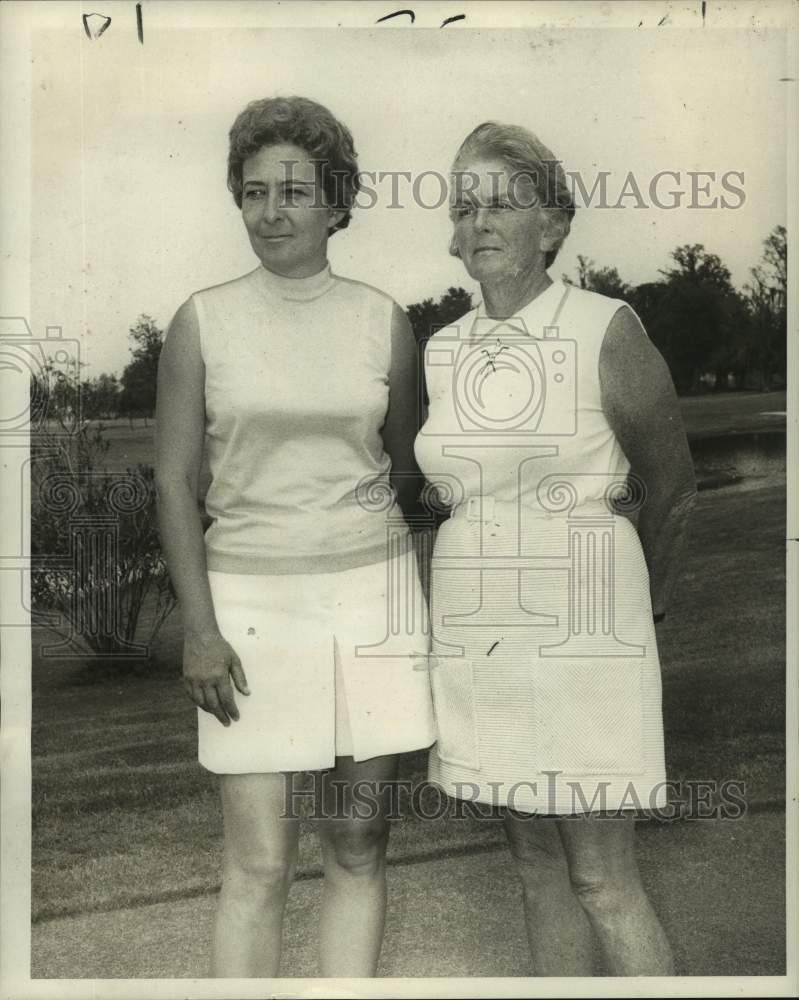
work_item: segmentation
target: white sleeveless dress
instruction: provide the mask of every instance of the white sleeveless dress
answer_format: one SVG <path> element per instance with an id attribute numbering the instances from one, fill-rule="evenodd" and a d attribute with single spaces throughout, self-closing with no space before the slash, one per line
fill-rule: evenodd
<path id="1" fill-rule="evenodd" d="M 633 523 L 615 510 L 635 507 L 636 489 L 625 488 L 630 465 L 602 411 L 598 370 L 599 352 L 611 318 L 625 303 L 555 282 L 509 321 L 489 320 L 479 307 L 432 337 L 424 352 L 430 414 L 415 443 L 420 466 L 452 513 L 438 531 L 432 564 L 431 619 L 433 641 L 430 671 L 439 738 L 430 758 L 430 779 L 453 796 L 532 812 L 562 815 L 623 808 L 658 808 L 666 804 L 660 674 L 645 559 Z"/>

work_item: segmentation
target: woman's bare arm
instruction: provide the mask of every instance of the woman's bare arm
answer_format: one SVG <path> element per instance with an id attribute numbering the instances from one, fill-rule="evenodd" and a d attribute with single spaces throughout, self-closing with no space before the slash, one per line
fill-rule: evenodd
<path id="1" fill-rule="evenodd" d="M 424 481 L 414 455 L 414 441 L 420 425 L 420 398 L 419 353 L 411 326 L 403 311 L 395 304 L 392 319 L 392 356 L 389 380 L 389 406 L 382 432 L 385 449 L 392 458 L 391 480 L 397 494 L 398 503 L 407 516 L 419 511 L 419 497 Z"/>
<path id="2" fill-rule="evenodd" d="M 204 437 L 204 367 L 200 351 L 196 314 L 192 304 L 188 302 L 181 307 L 170 326 L 160 357 L 158 377 L 156 451 L 156 479 L 159 502 L 159 520 L 162 545 L 179 600 L 185 628 L 198 633 L 210 633 L 218 631 L 206 574 L 206 563 L 201 522 L 197 505 L 197 493 Z"/>
<path id="3" fill-rule="evenodd" d="M 608 328 L 600 354 L 599 371 L 603 410 L 631 466 L 631 471 L 643 482 L 646 496 L 638 518 L 638 530 L 649 572 L 653 613 L 659 618 L 664 612 L 685 557 L 687 520 L 696 495 L 694 469 L 675 390 L 667 365 L 631 309 L 623 308 L 616 313 Z"/>
<path id="4" fill-rule="evenodd" d="M 224 725 L 238 718 L 230 677 L 240 692 L 247 694 L 246 683 L 238 658 L 219 632 L 208 582 L 204 542 L 197 494 L 204 439 L 204 370 L 195 308 L 190 300 L 181 307 L 171 324 L 161 352 L 158 374 L 156 453 L 156 478 L 160 536 L 171 578 L 177 594 L 184 625 L 184 682 L 189 695 L 198 706 L 213 713 Z"/>

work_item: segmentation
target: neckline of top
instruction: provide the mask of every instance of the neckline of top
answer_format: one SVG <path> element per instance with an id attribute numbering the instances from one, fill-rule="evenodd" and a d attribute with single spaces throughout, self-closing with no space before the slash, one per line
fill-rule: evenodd
<path id="1" fill-rule="evenodd" d="M 297 278 L 284 276 L 271 271 L 261 264 L 254 273 L 259 276 L 261 286 L 269 293 L 287 301 L 310 301 L 320 297 L 330 290 L 335 285 L 335 278 L 331 272 L 330 265 L 326 264 L 322 270 L 310 276 Z"/>
<path id="2" fill-rule="evenodd" d="M 504 319 L 488 316 L 485 311 L 485 305 L 482 300 L 477 304 L 471 336 L 476 339 L 482 339 L 501 326 L 508 326 L 521 332 L 540 339 L 543 334 L 532 332 L 535 326 L 554 325 L 564 298 L 564 289 L 568 292 L 568 288 L 561 279 L 554 279 L 546 288 L 512 315 Z M 540 318 L 536 315 L 545 304 L 554 296 L 556 292 L 561 292 L 555 314 L 549 324 L 540 324 Z M 476 328 L 478 324 L 483 328 L 478 333 Z M 536 322 L 530 322 L 535 318 Z"/>

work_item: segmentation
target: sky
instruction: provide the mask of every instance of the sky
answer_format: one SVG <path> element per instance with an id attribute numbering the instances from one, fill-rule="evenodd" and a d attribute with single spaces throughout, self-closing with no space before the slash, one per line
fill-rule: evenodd
<path id="1" fill-rule="evenodd" d="M 786 222 L 786 47 L 784 31 L 763 25 L 738 28 L 585 27 L 579 16 L 567 27 L 502 28 L 428 27 L 362 29 L 199 26 L 199 18 L 180 28 L 149 20 L 143 46 L 137 37 L 131 4 L 106 33 L 91 42 L 76 21 L 44 27 L 33 35 L 31 324 L 36 333 L 53 324 L 80 341 L 86 376 L 120 371 L 130 358 L 127 330 L 145 312 L 164 327 L 188 294 L 237 276 L 258 265 L 226 183 L 227 131 L 243 105 L 259 96 L 301 94 L 326 104 L 353 132 L 362 170 L 446 173 L 461 139 L 478 123 L 490 119 L 522 125 L 537 133 L 569 172 L 579 172 L 590 190 L 599 171 L 607 171 L 608 206 L 579 207 L 572 230 L 550 274 L 575 273 L 577 254 L 587 255 L 599 266 L 613 266 L 632 285 L 657 279 L 677 244 L 702 243 L 728 266 L 738 288 L 745 282 L 772 227 Z M 409 183 L 400 180 L 401 208 L 391 208 L 391 183 L 377 184 L 377 205 L 356 211 L 351 227 L 330 239 L 332 269 L 384 289 L 402 305 L 441 295 L 453 284 L 478 292 L 459 262 L 447 254 L 450 227 L 446 208 L 414 205 Z M 716 173 L 698 203 L 725 196 L 730 208 L 691 207 L 691 170 Z M 670 205 L 675 188 L 683 193 L 680 207 L 658 207 L 650 198 L 649 182 L 660 171 L 679 172 L 660 181 L 660 203 Z M 633 172 L 645 204 L 630 195 L 616 206 L 629 172 Z M 428 206 L 436 199 L 439 184 L 431 177 L 418 189 Z"/>

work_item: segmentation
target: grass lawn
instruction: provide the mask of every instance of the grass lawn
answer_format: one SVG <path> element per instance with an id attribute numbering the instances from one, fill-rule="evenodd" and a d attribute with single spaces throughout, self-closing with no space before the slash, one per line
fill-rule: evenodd
<path id="1" fill-rule="evenodd" d="M 100 672 L 90 664 L 44 659 L 38 654 L 42 644 L 54 640 L 41 630 L 34 631 L 33 710 L 33 906 L 35 919 L 90 909 L 112 908 L 136 901 L 178 898 L 210 890 L 217 884 L 221 844 L 221 822 L 214 777 L 198 767 L 195 748 L 195 713 L 178 684 L 181 639 L 177 614 L 167 622 L 155 648 L 154 668 L 144 674 Z M 772 799 L 784 796 L 784 485 L 744 485 L 700 494 L 693 523 L 693 543 L 668 620 L 659 628 L 669 773 L 674 779 L 744 781 L 748 799 Z M 395 822 L 389 851 L 394 860 L 422 857 L 427 852 L 493 842 L 500 836 L 496 822 L 451 818 L 424 822 L 407 816 Z M 305 872 L 318 871 L 319 855 L 310 824 L 303 824 L 300 864 Z M 402 776 L 420 779 L 424 768 L 423 753 L 405 757 Z"/>
<path id="2" fill-rule="evenodd" d="M 680 404 L 683 417 L 689 438 L 713 434 L 749 432 L 784 428 L 787 396 L 785 391 L 765 393 L 745 391 L 741 392 L 721 392 L 698 396 L 681 397 Z"/>

